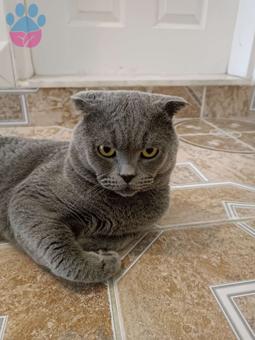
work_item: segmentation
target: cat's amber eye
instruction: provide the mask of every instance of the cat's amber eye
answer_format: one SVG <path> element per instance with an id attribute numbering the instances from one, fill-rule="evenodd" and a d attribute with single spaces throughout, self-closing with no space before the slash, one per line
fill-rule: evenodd
<path id="1" fill-rule="evenodd" d="M 107 146 L 101 145 L 97 148 L 99 154 L 104 157 L 109 158 L 114 157 L 116 154 L 116 150 L 113 148 Z"/>
<path id="2" fill-rule="evenodd" d="M 158 154 L 159 150 L 157 148 L 151 147 L 152 148 L 147 148 L 142 151 L 141 153 L 141 157 L 144 158 L 149 159 L 153 158 Z"/>

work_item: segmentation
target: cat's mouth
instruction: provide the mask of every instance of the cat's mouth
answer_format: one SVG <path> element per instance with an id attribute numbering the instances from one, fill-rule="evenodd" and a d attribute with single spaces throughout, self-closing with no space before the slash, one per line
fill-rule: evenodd
<path id="1" fill-rule="evenodd" d="M 126 189 L 120 190 L 116 190 L 115 192 L 119 195 L 123 197 L 131 197 L 133 196 L 138 192 L 131 189 L 132 188 L 127 187 Z"/>

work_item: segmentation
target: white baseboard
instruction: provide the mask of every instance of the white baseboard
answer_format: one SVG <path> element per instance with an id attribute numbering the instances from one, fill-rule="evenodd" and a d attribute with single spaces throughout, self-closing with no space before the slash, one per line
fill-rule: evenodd
<path id="1" fill-rule="evenodd" d="M 49 77 L 43 76 L 35 76 L 27 80 L 18 81 L 18 86 L 25 87 L 90 87 L 129 86 L 144 86 L 148 87 L 153 86 L 188 86 L 233 85 L 252 85 L 252 81 L 249 79 L 232 76 L 225 74 L 205 74 L 203 75 L 186 75 L 152 76 L 148 75 L 144 76 L 53 76 Z"/>

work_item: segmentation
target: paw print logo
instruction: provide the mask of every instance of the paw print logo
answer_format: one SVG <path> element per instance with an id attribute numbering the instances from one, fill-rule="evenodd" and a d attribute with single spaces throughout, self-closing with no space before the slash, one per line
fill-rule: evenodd
<path id="1" fill-rule="evenodd" d="M 11 28 L 9 33 L 12 41 L 16 46 L 32 48 L 38 45 L 41 40 L 42 34 L 41 27 L 45 25 L 46 19 L 44 15 L 38 15 L 38 6 L 35 4 L 31 4 L 28 9 L 28 15 L 25 15 L 25 6 L 21 3 L 16 5 L 15 11 L 17 18 L 15 21 L 15 16 L 11 13 L 6 14 L 6 22 Z"/>

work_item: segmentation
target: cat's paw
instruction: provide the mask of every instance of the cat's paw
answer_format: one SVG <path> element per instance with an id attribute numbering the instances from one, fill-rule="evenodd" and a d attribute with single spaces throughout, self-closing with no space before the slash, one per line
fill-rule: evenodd
<path id="1" fill-rule="evenodd" d="M 97 273 L 97 277 L 100 282 L 106 281 L 111 278 L 113 277 L 120 271 L 121 267 L 121 259 L 118 253 L 117 253 L 113 251 L 104 251 L 100 250 L 98 253 L 99 258 L 99 262 L 100 264 L 98 268 L 99 270 Z"/>
<path id="2" fill-rule="evenodd" d="M 116 275 L 120 271 L 121 267 L 121 259 L 118 253 L 111 251 L 103 251 L 101 250 L 97 252 L 85 252 L 81 258 L 69 258 L 63 259 L 58 263 L 56 263 L 56 267 L 51 270 L 53 274 L 66 280 L 79 283 L 94 283 L 105 282 Z"/>

